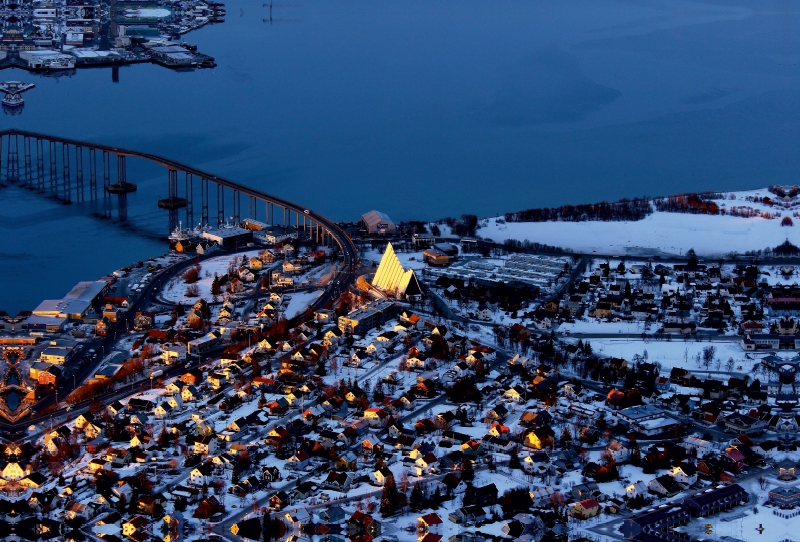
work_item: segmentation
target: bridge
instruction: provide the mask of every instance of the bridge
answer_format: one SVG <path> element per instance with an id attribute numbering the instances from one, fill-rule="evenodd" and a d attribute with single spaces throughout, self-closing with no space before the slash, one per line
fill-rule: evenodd
<path id="1" fill-rule="evenodd" d="M 197 217 L 204 226 L 213 218 L 217 228 L 230 216 L 237 223 L 247 218 L 302 231 L 319 244 L 337 247 L 342 252 L 346 270 L 357 261 L 357 248 L 347 234 L 335 223 L 321 214 L 286 199 L 263 192 L 199 169 L 155 154 L 17 129 L 0 130 L 0 184 L 17 185 L 38 190 L 63 202 L 104 200 L 104 217 L 110 218 L 112 198 L 116 197 L 119 219 L 127 218 L 126 195 L 137 190 L 137 185 L 127 179 L 127 158 L 143 159 L 166 169 L 166 194 L 156 203 L 169 214 L 170 231 L 177 226 L 181 210 L 185 213 L 185 224 L 192 225 Z"/>

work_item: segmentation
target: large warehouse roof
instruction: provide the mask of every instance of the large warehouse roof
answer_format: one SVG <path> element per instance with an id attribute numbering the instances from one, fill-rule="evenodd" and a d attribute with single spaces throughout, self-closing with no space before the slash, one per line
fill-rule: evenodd
<path id="1" fill-rule="evenodd" d="M 369 233 L 396 233 L 397 229 L 395 223 L 385 213 L 375 210 L 366 213 L 361 217 L 364 224 Z"/>

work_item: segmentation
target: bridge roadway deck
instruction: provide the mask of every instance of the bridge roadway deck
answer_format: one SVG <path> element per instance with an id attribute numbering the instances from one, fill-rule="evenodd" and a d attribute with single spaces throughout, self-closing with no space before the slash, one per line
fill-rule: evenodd
<path id="1" fill-rule="evenodd" d="M 56 142 L 63 144 L 104 151 L 119 156 L 127 156 L 141 158 L 159 164 L 166 168 L 181 171 L 241 193 L 285 208 L 308 217 L 325 228 L 336 241 L 343 253 L 346 265 L 351 265 L 357 261 L 357 250 L 355 245 L 348 235 L 335 223 L 321 214 L 310 210 L 292 201 L 263 192 L 185 164 L 155 154 L 136 151 L 117 146 L 99 144 L 34 132 L 16 129 L 0 130 L 0 137 L 9 136 L 19 136 Z"/>

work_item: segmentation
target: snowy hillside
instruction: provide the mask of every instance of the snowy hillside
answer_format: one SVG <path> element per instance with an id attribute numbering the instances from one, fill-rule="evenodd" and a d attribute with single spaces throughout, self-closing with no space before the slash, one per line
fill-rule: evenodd
<path id="1" fill-rule="evenodd" d="M 788 239 L 795 244 L 800 243 L 800 223 L 791 227 L 781 226 L 782 217 L 793 217 L 796 222 L 794 206 L 788 209 L 753 201 L 753 197 L 775 196 L 763 190 L 733 193 L 734 199 L 714 200 L 723 209 L 749 209 L 749 214 L 762 213 L 771 217 L 692 214 L 657 211 L 641 221 L 615 222 L 588 221 L 582 222 L 507 222 L 501 217 L 481 220 L 477 235 L 500 243 L 508 239 L 524 240 L 571 249 L 577 252 L 619 255 L 681 255 L 692 247 L 699 255 L 713 256 L 775 247 Z"/>

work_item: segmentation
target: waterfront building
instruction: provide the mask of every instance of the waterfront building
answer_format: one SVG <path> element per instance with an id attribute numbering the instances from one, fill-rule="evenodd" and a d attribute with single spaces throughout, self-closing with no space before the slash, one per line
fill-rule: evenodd
<path id="1" fill-rule="evenodd" d="M 370 234 L 388 234 L 392 235 L 397 233 L 397 228 L 394 222 L 385 213 L 375 210 L 374 210 L 362 215 L 362 222 L 366 231 Z"/>
<path id="2" fill-rule="evenodd" d="M 203 232 L 203 238 L 216 242 L 222 249 L 229 249 L 245 245 L 253 240 L 253 232 L 247 229 L 236 227 L 222 228 Z"/>

